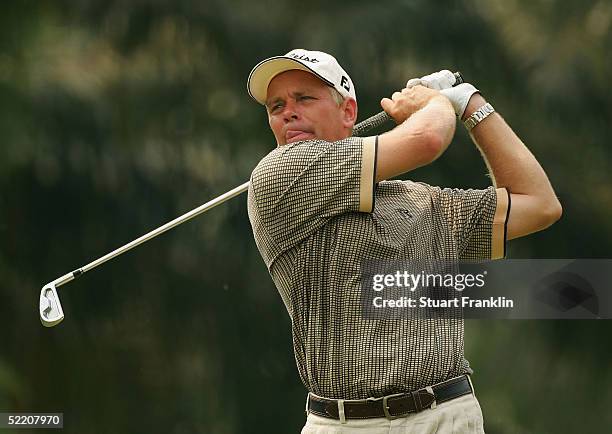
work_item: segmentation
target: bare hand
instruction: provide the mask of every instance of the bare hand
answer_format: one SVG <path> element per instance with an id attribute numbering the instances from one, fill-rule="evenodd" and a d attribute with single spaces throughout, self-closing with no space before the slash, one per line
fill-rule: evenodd
<path id="1" fill-rule="evenodd" d="M 401 124 L 414 113 L 428 104 L 430 100 L 441 94 L 436 90 L 431 89 L 418 85 L 410 88 L 405 88 L 400 92 L 394 92 L 391 98 L 383 98 L 381 101 L 381 107 L 395 120 L 397 124 Z"/>

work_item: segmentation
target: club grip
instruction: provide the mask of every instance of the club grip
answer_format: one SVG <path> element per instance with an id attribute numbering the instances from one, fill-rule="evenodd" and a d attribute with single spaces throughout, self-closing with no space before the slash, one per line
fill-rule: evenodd
<path id="1" fill-rule="evenodd" d="M 364 135 L 370 131 L 383 125 L 393 120 L 385 111 L 382 111 L 368 118 L 354 126 L 353 131 L 353 136 L 359 137 Z M 455 80 L 453 87 L 465 82 L 464 81 L 463 77 L 459 71 L 454 72 Z"/>

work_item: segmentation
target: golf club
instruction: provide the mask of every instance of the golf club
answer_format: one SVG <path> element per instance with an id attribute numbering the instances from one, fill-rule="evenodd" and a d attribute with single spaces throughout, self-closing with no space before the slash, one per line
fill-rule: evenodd
<path id="1" fill-rule="evenodd" d="M 188 212 L 157 228 L 97 259 L 44 285 L 40 293 L 39 312 L 41 321 L 44 326 L 49 327 L 57 325 L 64 319 L 64 315 L 57 291 L 59 287 L 73 280 L 83 274 L 149 240 L 187 221 L 248 190 L 249 180 L 216 198 Z M 353 136 L 360 136 L 392 120 L 388 114 L 383 111 L 355 125 L 353 132 Z M 455 85 L 463 83 L 463 78 L 459 72 L 455 72 Z"/>

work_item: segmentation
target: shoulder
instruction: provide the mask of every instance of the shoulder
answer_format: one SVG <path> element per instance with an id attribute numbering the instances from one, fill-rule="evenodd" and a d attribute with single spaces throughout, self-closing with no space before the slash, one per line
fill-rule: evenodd
<path id="1" fill-rule="evenodd" d="M 333 142 L 321 140 L 311 140 L 301 141 L 278 147 L 273 150 L 269 153 L 261 160 L 260 164 L 265 162 L 274 160 L 316 155 L 318 153 L 329 151 L 337 151 L 348 150 L 361 145 L 364 139 L 359 137 L 348 137 L 348 138 Z"/>
<path id="2" fill-rule="evenodd" d="M 302 141 L 278 147 L 273 150 L 261 159 L 253 171 L 252 178 L 256 179 L 262 176 L 268 177 L 271 173 L 279 175 L 283 173 L 291 173 L 302 170 L 307 166 L 315 162 L 319 162 L 332 165 L 338 161 L 344 160 L 357 153 L 361 154 L 364 138 L 350 137 L 345 139 L 333 142 L 318 140 L 314 140 Z"/>

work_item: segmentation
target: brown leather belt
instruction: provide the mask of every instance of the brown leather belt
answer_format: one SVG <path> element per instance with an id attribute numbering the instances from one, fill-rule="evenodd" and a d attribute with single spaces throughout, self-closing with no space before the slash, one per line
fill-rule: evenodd
<path id="1" fill-rule="evenodd" d="M 378 398 L 371 398 L 359 400 L 339 400 L 323 398 L 309 392 L 307 410 L 316 415 L 337 420 L 348 419 L 361 419 L 385 417 L 389 419 L 393 419 L 422 411 L 427 408 L 435 408 L 436 405 L 473 392 L 471 382 L 468 375 L 463 375 L 414 392 L 394 394 Z"/>

